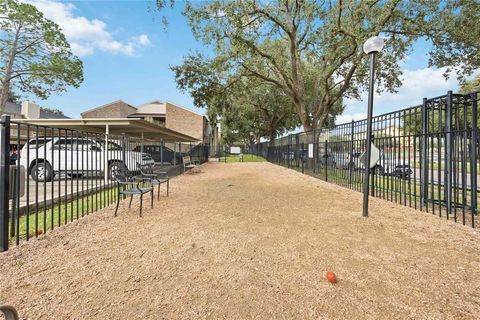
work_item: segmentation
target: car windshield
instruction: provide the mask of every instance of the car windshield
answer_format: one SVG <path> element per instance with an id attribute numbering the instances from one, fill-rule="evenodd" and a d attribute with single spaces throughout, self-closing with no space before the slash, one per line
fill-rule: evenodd
<path id="1" fill-rule="evenodd" d="M 31 140 L 26 144 L 26 148 L 30 149 L 34 149 L 42 147 L 42 146 L 51 141 L 51 139 L 49 138 L 39 137 Z"/>
<path id="2" fill-rule="evenodd" d="M 120 151 L 122 150 L 122 147 L 118 144 L 114 142 L 110 141 L 108 141 L 108 145 L 107 149 L 109 150 Z M 105 143 L 105 141 L 103 140 L 97 140 L 98 143 L 103 146 Z"/>

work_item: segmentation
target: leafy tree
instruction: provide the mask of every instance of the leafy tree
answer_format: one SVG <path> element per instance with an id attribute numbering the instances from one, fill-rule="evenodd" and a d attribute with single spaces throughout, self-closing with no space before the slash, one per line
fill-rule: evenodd
<path id="1" fill-rule="evenodd" d="M 11 91 L 9 91 L 10 93 L 7 101 L 9 102 L 18 104 L 22 102 L 21 101 L 22 97 L 15 92 L 9 89 Z"/>
<path id="2" fill-rule="evenodd" d="M 476 67 L 480 66 L 478 34 L 480 33 L 478 0 L 420 0 L 348 1 L 280 0 L 276 1 L 212 0 L 207 2 L 187 1 L 184 12 L 197 39 L 213 47 L 217 56 L 228 61 L 231 67 L 244 75 L 258 78 L 279 88 L 290 98 L 306 131 L 326 124 L 334 108 L 342 98 L 358 98 L 368 83 L 367 57 L 362 51 L 362 46 L 366 39 L 375 35 L 387 37 L 386 49 L 380 54 L 376 77 L 378 91 L 395 91 L 401 84 L 401 72 L 399 62 L 407 56 L 416 40 L 427 39 L 432 43 L 429 64 L 436 67 L 448 66 L 447 75 L 456 72 L 459 77 L 470 74 Z M 165 0 L 157 0 L 160 10 L 170 3 Z"/>
<path id="3" fill-rule="evenodd" d="M 248 77 L 234 72 L 235 70 L 228 67 L 222 59 L 209 60 L 197 53 L 186 57 L 181 65 L 170 67 L 174 72 L 178 88 L 185 92 L 189 92 L 193 98 L 195 107 L 207 108 L 209 117 L 212 122 L 221 121 L 224 142 L 230 144 L 237 142 L 251 145 L 264 137 L 270 138 L 271 143 L 274 143 L 275 137 L 280 134 L 299 125 L 299 121 L 291 102 L 284 92 L 275 86 L 254 77 Z"/>
<path id="4" fill-rule="evenodd" d="M 185 57 L 182 64 L 170 67 L 174 74 L 177 86 L 182 92 L 188 92 L 192 96 L 194 105 L 199 108 L 207 108 L 208 117 L 211 123 L 216 123 L 220 115 L 228 102 L 228 90 L 230 86 L 225 78 L 225 74 L 221 72 L 225 69 L 220 60 L 209 60 L 200 53 L 196 53 Z"/>
<path id="5" fill-rule="evenodd" d="M 63 111 L 59 109 L 53 108 L 44 107 L 40 107 L 41 110 L 51 112 L 51 113 L 64 116 L 65 115 Z"/>
<path id="6" fill-rule="evenodd" d="M 81 61 L 71 53 L 70 46 L 57 24 L 47 19 L 32 5 L 18 2 L 14 0 L 0 0 L 0 83 L 1 87 L 0 106 L 0 114 L 4 113 L 5 103 L 9 100 L 11 89 L 17 89 L 21 92 L 33 94 L 41 99 L 45 99 L 52 93 L 65 91 L 68 85 L 78 87 L 83 80 L 83 66 Z"/>
<path id="7" fill-rule="evenodd" d="M 300 124 L 298 116 L 295 111 L 289 98 L 285 95 L 283 91 L 272 85 L 265 83 L 254 78 L 243 78 L 236 82 L 231 97 L 230 110 L 224 111 L 224 118 L 227 128 L 236 127 L 238 136 L 246 143 L 250 145 L 260 142 L 260 138 L 268 138 L 271 145 L 275 144 L 275 138 L 280 135 L 299 126 Z"/>
<path id="8" fill-rule="evenodd" d="M 479 75 L 474 78 L 474 79 L 466 81 L 462 84 L 459 91 L 464 94 L 471 93 L 476 91 L 480 91 L 480 75 Z"/>

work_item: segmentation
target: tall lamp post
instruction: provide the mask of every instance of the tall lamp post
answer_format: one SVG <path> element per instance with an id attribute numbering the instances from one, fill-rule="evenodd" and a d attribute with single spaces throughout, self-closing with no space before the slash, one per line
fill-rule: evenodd
<path id="1" fill-rule="evenodd" d="M 365 174 L 364 185 L 363 213 L 363 217 L 368 217 L 369 189 L 369 184 L 371 164 L 370 165 L 371 159 L 372 127 L 373 103 L 374 88 L 374 84 L 375 66 L 376 54 L 382 50 L 384 46 L 384 39 L 378 36 L 375 36 L 370 38 L 364 43 L 363 48 L 364 52 L 369 55 L 370 61 L 370 80 L 369 84 L 368 105 L 367 125 L 366 148 Z"/>

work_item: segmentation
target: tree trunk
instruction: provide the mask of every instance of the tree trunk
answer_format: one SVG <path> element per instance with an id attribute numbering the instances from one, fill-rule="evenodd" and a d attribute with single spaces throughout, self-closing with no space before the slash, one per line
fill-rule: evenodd
<path id="1" fill-rule="evenodd" d="M 10 85 L 9 81 L 3 81 L 1 93 L 0 98 L 0 115 L 2 115 L 5 113 L 6 103 L 8 100 L 10 96 Z"/>
<path id="2" fill-rule="evenodd" d="M 269 134 L 269 146 L 275 146 L 275 141 L 276 135 L 275 131 L 271 132 Z"/>
<path id="3" fill-rule="evenodd" d="M 5 75 L 2 81 L 2 87 L 0 99 L 0 115 L 3 115 L 5 113 L 6 103 L 10 97 L 10 87 L 14 61 L 17 53 L 17 49 L 18 41 L 21 27 L 20 25 L 17 29 L 15 36 L 5 67 Z"/>
<path id="4" fill-rule="evenodd" d="M 309 120 L 309 116 L 306 109 L 305 102 L 301 99 L 294 98 L 293 100 L 297 113 L 299 116 L 301 122 L 304 129 L 304 131 L 311 131 L 313 128 Z"/>

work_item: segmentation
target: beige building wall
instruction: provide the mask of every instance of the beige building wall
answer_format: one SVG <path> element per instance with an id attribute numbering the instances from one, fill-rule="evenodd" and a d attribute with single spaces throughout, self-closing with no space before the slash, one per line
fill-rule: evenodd
<path id="1" fill-rule="evenodd" d="M 196 138 L 200 141 L 203 141 L 204 137 L 204 128 L 205 124 L 203 116 L 183 108 L 167 102 L 166 105 L 166 122 L 165 124 L 166 128 L 171 129 Z"/>
<path id="2" fill-rule="evenodd" d="M 116 101 L 100 107 L 81 113 L 82 118 L 126 118 L 130 114 L 134 113 L 137 109 L 122 101 Z"/>

